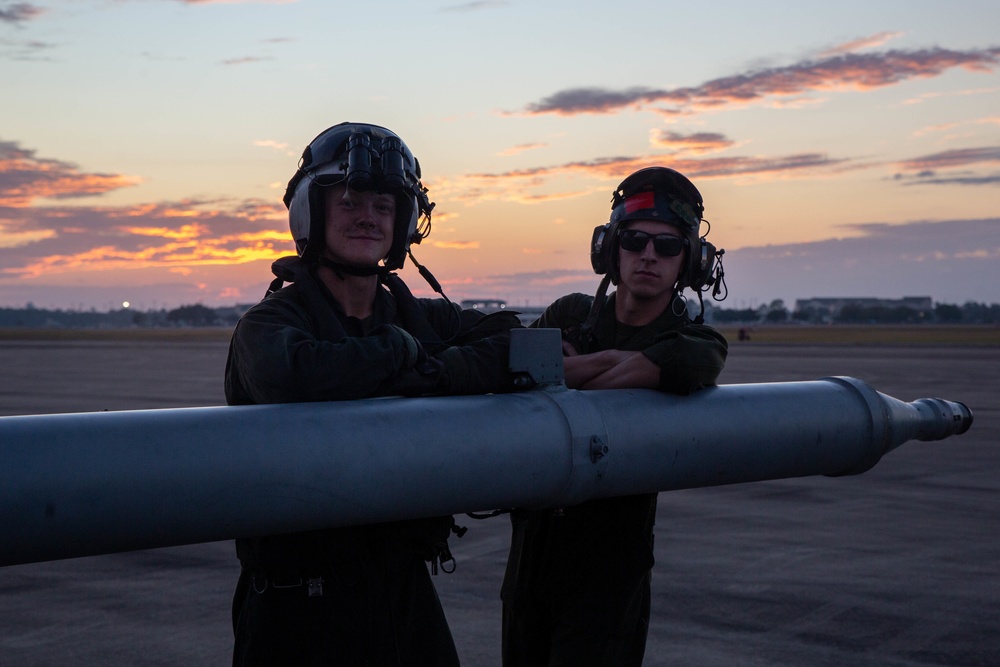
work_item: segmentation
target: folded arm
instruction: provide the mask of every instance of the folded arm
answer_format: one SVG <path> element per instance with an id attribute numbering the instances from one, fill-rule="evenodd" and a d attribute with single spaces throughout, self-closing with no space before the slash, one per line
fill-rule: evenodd
<path id="1" fill-rule="evenodd" d="M 564 357 L 564 368 L 567 387 L 581 389 L 648 388 L 658 388 L 660 380 L 660 368 L 641 353 L 617 350 L 607 350 L 590 354 Z"/>

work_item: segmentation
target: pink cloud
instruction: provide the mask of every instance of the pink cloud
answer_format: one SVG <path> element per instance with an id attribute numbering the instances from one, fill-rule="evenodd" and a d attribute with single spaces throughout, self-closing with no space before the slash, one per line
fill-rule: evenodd
<path id="1" fill-rule="evenodd" d="M 898 163 L 899 168 L 908 171 L 917 171 L 966 166 L 972 164 L 995 163 L 1000 162 L 1000 146 L 958 149 L 953 149 L 909 159 Z"/>
<path id="2" fill-rule="evenodd" d="M 815 60 L 809 60 L 787 66 L 755 70 L 712 80 L 693 87 L 661 89 L 640 86 L 619 90 L 611 90 L 597 87 L 565 89 L 527 106 L 523 112 L 529 115 L 549 114 L 564 115 L 615 113 L 627 109 L 647 109 L 667 114 L 693 113 L 758 103 L 773 97 L 786 97 L 821 91 L 852 90 L 867 90 L 889 86 L 914 78 L 931 78 L 957 67 L 976 72 L 992 72 L 1000 60 L 1000 46 L 986 49 L 963 51 L 935 48 L 911 51 L 896 50 L 869 54 L 845 53 Z"/>
<path id="3" fill-rule="evenodd" d="M 19 24 L 25 21 L 33 20 L 45 13 L 45 9 L 31 3 L 23 2 L 8 5 L 6 8 L 0 8 L 0 22 L 4 22 L 14 24 Z"/>
<path id="4" fill-rule="evenodd" d="M 903 35 L 901 32 L 896 32 L 884 31 L 865 37 L 843 43 L 826 50 L 820 54 L 822 58 L 881 46 L 894 39 Z"/>

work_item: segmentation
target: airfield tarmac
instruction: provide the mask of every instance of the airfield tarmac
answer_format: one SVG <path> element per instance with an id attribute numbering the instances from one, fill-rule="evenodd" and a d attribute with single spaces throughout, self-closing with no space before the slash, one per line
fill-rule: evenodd
<path id="1" fill-rule="evenodd" d="M 661 493 L 658 508 L 651 626 L 645 661 L 646 666 L 964 666 L 1000 664 L 1000 347 L 759 345 L 734 343 L 721 384 L 809 380 L 831 375 L 859 377 L 883 393 L 907 401 L 931 396 L 964 402 L 976 418 L 970 432 L 937 443 L 910 442 L 885 457 L 873 470 L 856 477 L 815 477 Z M 238 569 L 231 541 L 0 568 L 0 665 L 223 665 L 231 662 L 230 600 Z M 0 341 L 0 415 L 221 405 L 225 342 Z M 476 521 L 462 517 L 470 532 L 452 544 L 458 572 L 435 578 L 464 666 L 499 666 L 500 608 L 498 593 L 508 546 L 508 524 L 504 518 Z"/>

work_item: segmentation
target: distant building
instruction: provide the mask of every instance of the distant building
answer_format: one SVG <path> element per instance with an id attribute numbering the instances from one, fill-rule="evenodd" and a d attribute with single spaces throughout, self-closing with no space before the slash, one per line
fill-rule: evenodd
<path id="1" fill-rule="evenodd" d="M 506 309 L 506 301 L 499 299 L 465 299 L 460 302 L 462 309 L 471 309 L 478 310 L 487 313 L 497 312 Z"/>
<path id="2" fill-rule="evenodd" d="M 800 313 L 809 312 L 831 318 L 835 318 L 839 316 L 845 307 L 876 308 L 892 309 L 897 308 L 908 308 L 918 313 L 931 314 L 934 308 L 932 298 L 928 296 L 911 296 L 898 299 L 855 297 L 817 298 L 796 300 L 795 311 Z"/>
<path id="3" fill-rule="evenodd" d="M 538 319 L 544 310 L 544 307 L 527 306 L 508 307 L 505 301 L 500 299 L 465 299 L 460 302 L 461 308 L 477 310 L 488 314 L 505 310 L 510 310 L 516 313 L 522 324 L 527 325 Z"/>

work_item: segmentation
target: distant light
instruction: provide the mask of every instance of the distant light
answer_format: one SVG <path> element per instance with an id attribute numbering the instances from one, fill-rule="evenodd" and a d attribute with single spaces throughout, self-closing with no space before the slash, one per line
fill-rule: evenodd
<path id="1" fill-rule="evenodd" d="M 126 301 L 125 300 L 122 304 L 123 309 L 128 309 L 130 306 L 130 302 Z"/>

